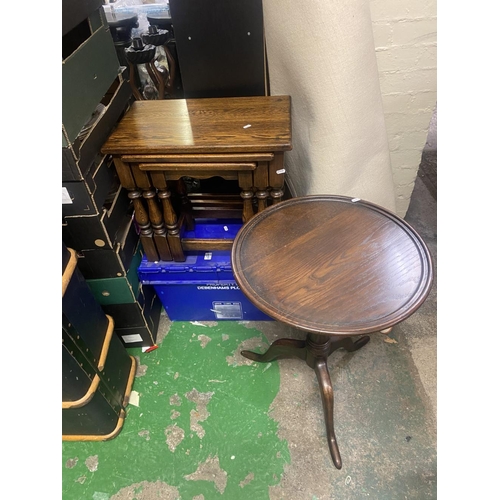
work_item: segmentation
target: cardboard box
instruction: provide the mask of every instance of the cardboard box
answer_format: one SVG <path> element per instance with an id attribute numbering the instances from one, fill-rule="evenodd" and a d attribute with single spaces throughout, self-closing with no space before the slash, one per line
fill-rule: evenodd
<path id="1" fill-rule="evenodd" d="M 114 321 L 110 316 L 106 316 L 101 307 L 95 299 L 77 267 L 76 252 L 72 249 L 67 251 L 63 244 L 63 266 L 66 261 L 62 276 L 62 428 L 63 440 L 92 440 L 109 439 L 117 434 L 121 428 L 125 414 L 124 408 L 127 403 L 135 373 L 136 363 L 134 358 L 128 355 L 119 338 L 114 332 Z"/>
<path id="2" fill-rule="evenodd" d="M 63 289 L 62 300 L 62 310 L 63 320 L 71 325 L 72 331 L 76 331 L 78 335 L 86 345 L 91 356 L 95 359 L 99 359 L 101 354 L 108 329 L 109 321 L 84 278 L 77 267 L 77 259 L 75 250 L 71 250 L 69 259 L 62 276 Z"/>
<path id="3" fill-rule="evenodd" d="M 137 299 L 135 303 L 127 304 L 117 304 L 102 306 L 104 310 L 114 317 L 118 326 L 114 330 L 123 343 L 127 348 L 144 347 L 149 347 L 156 344 L 158 329 L 162 307 L 162 303 L 153 286 L 141 285 Z"/>
<path id="4" fill-rule="evenodd" d="M 120 65 L 102 7 L 90 13 L 88 18 L 77 25 L 63 36 L 62 43 L 63 58 L 62 63 L 62 147 L 67 147 L 74 142 L 83 127 L 87 122 L 112 83 L 120 72 Z"/>
<path id="5" fill-rule="evenodd" d="M 112 278 L 125 276 L 132 262 L 133 257 L 138 249 L 139 243 L 139 233 L 133 219 L 133 214 L 128 216 L 118 232 L 116 240 L 112 249 L 84 249 L 78 252 L 78 266 L 84 277 L 88 280 L 95 279 Z"/>
<path id="6" fill-rule="evenodd" d="M 63 319 L 62 368 L 62 440 L 85 441 L 105 440 L 115 437 L 121 429 L 126 415 L 125 408 L 128 402 L 137 366 L 135 359 L 129 355 L 118 338 L 113 332 L 113 321 L 109 319 L 111 328 L 107 343 L 103 366 L 99 368 L 88 355 L 88 349 L 78 336 L 71 332 L 72 325 Z"/>
<path id="7" fill-rule="evenodd" d="M 95 298 L 101 306 L 116 304 L 130 304 L 136 302 L 139 293 L 140 283 L 138 278 L 137 269 L 142 259 L 142 248 L 139 246 L 133 258 L 131 264 L 125 276 L 112 278 L 96 279 L 87 280 L 87 283 Z"/>
<path id="8" fill-rule="evenodd" d="M 120 184 L 117 191 L 109 194 L 103 206 L 97 215 L 90 215 L 68 216 L 63 218 L 62 231 L 62 239 L 67 246 L 78 251 L 93 249 L 113 249 L 118 236 L 123 225 L 128 222 L 128 218 L 133 209 L 127 192 Z"/>
<path id="9" fill-rule="evenodd" d="M 102 308 L 107 314 L 114 318 L 115 324 L 115 329 L 120 329 L 136 327 L 142 327 L 148 325 L 152 327 L 152 321 L 149 321 L 149 318 L 153 312 L 160 314 L 161 306 L 161 302 L 157 296 L 153 286 L 140 284 L 135 302 L 127 303 L 102 305 Z"/>
<path id="10" fill-rule="evenodd" d="M 62 204 L 62 216 L 99 215 L 107 197 L 110 192 L 116 192 L 120 183 L 111 157 L 98 155 L 95 161 L 83 180 L 77 181 L 62 182 L 63 199 Z"/>
<path id="11" fill-rule="evenodd" d="M 112 84 L 103 98 L 100 104 L 104 105 L 105 107 L 92 124 L 90 129 L 83 136 L 77 136 L 75 140 L 70 144 L 62 148 L 62 182 L 82 180 L 88 172 L 95 160 L 96 155 L 100 153 L 100 149 L 117 123 L 128 107 L 132 93 L 131 87 L 129 83 L 129 75 L 128 71 L 125 67 L 121 67 L 119 75 Z"/>
<path id="12" fill-rule="evenodd" d="M 143 257 L 140 245 L 133 258 L 130 266 L 125 276 L 114 278 L 87 280 L 89 287 L 105 313 L 114 319 L 115 332 L 126 347 L 147 347 L 155 345 L 162 304 L 153 286 L 143 285 L 139 282 L 137 269 Z"/>
<path id="13" fill-rule="evenodd" d="M 98 359 L 93 357 L 88 347 L 72 324 L 63 317 L 62 332 L 63 361 L 62 370 L 62 396 L 63 408 L 78 407 L 85 405 L 91 398 L 92 387 L 96 388 L 97 382 L 96 377 L 106 376 L 102 383 L 107 387 L 110 397 L 120 404 L 123 399 L 123 391 L 125 384 L 123 380 L 130 368 L 130 361 L 127 354 L 114 330 L 114 320 L 108 316 L 108 330 Z M 119 389 L 121 380 L 123 384 L 121 392 Z"/>
<path id="14" fill-rule="evenodd" d="M 62 3 L 62 34 L 63 36 L 91 15 L 91 13 L 102 7 L 102 0 L 64 0 Z"/>

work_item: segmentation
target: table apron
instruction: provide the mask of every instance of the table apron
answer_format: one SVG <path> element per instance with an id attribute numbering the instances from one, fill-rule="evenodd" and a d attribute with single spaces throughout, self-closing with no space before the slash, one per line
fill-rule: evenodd
<path id="1" fill-rule="evenodd" d="M 229 171 L 254 170 L 258 167 L 256 163 L 211 163 L 197 162 L 195 163 L 139 163 L 138 165 L 140 170 L 145 171 L 163 171 L 168 172 L 170 171 L 185 172 L 184 175 L 188 175 L 192 177 L 197 177 L 191 173 L 193 170 L 209 173 L 215 176 L 217 171 Z"/>
<path id="2" fill-rule="evenodd" d="M 248 162 L 271 161 L 275 158 L 275 153 L 247 153 L 221 154 L 200 153 L 196 154 L 175 154 L 155 155 L 151 154 L 143 155 L 121 155 L 121 161 L 133 163 L 194 163 L 201 162 L 205 163 L 236 162 Z"/>

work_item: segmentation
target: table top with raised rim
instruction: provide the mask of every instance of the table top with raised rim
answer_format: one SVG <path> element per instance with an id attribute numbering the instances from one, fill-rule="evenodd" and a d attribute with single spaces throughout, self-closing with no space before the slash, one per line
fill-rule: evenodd
<path id="1" fill-rule="evenodd" d="M 379 206 L 359 199 L 332 195 L 313 195 L 286 200 L 259 213 L 243 226 L 235 239 L 232 250 L 232 264 L 235 280 L 243 292 L 254 305 L 273 318 L 305 331 L 333 335 L 351 335 L 371 333 L 389 328 L 402 321 L 415 312 L 425 300 L 432 285 L 433 273 L 431 256 L 423 240 L 411 226 L 398 216 Z"/>

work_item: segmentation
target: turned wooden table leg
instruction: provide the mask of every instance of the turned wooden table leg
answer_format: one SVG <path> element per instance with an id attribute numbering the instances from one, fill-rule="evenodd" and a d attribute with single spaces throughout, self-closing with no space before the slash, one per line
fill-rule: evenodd
<path id="1" fill-rule="evenodd" d="M 155 261 L 162 260 L 162 256 L 168 256 L 167 249 L 165 247 L 166 241 L 162 239 L 160 221 L 161 223 L 161 212 L 157 209 L 149 196 L 144 196 L 144 194 L 152 191 L 152 182 L 147 172 L 140 170 L 136 163 L 130 163 L 129 166 L 137 187 L 142 189 L 142 196 L 147 200 L 147 210 L 146 215 L 141 217 L 147 218 L 147 223 L 154 226 L 147 229 L 148 238 L 151 230 L 151 236 L 155 244 L 157 256 Z M 156 246 L 156 242 L 159 242 L 161 250 Z M 136 200 L 136 205 L 139 206 L 139 200 Z M 148 210 L 152 208 L 152 213 Z M 149 249 L 147 253 L 152 253 Z M 141 208 L 143 206 L 141 202 L 140 204 Z M 136 197 L 134 194 L 134 200 Z M 149 260 L 152 260 L 148 257 Z"/>
<path id="2" fill-rule="evenodd" d="M 281 201 L 284 194 L 284 181 L 285 177 L 284 160 L 284 152 L 276 152 L 273 160 L 269 164 L 269 184 L 271 187 L 271 191 L 270 195 L 272 199 L 272 203 L 275 204 Z"/>
<path id="3" fill-rule="evenodd" d="M 173 259 L 167 237 L 167 232 L 164 225 L 163 218 L 160 208 L 156 200 L 156 192 L 153 190 L 148 190 L 143 192 L 143 196 L 146 200 L 148 205 L 149 215 L 154 234 L 154 239 L 159 256 L 161 261 L 172 261 Z"/>
<path id="4" fill-rule="evenodd" d="M 140 229 L 140 240 L 147 259 L 149 261 L 155 262 L 160 260 L 159 256 L 153 237 L 153 233 L 147 212 L 142 203 L 141 196 L 141 192 L 137 190 L 128 192 L 128 197 L 132 200 L 134 207 L 134 213 L 135 219 Z"/>
<path id="5" fill-rule="evenodd" d="M 161 202 L 163 214 L 163 219 L 167 232 L 167 238 L 171 254 L 174 261 L 184 262 L 185 258 L 180 239 L 180 229 L 178 223 L 177 217 L 173 209 L 170 198 L 171 194 L 168 188 L 168 184 L 164 172 L 158 171 L 149 172 L 154 187 L 158 189 L 157 195 Z"/>
<path id="6" fill-rule="evenodd" d="M 252 204 L 253 194 L 253 176 L 252 172 L 245 171 L 243 172 L 238 172 L 238 183 L 241 190 L 240 194 L 243 200 L 243 210 L 242 219 L 244 223 L 249 221 L 253 217 L 254 213 Z"/>
<path id="7" fill-rule="evenodd" d="M 257 167 L 253 174 L 254 182 L 254 186 L 256 187 L 256 191 L 255 195 L 258 201 L 258 212 L 263 211 L 267 206 L 267 202 L 268 194 L 267 189 L 269 181 L 268 170 L 268 162 L 258 162 Z"/>
<path id="8" fill-rule="evenodd" d="M 141 199 L 141 194 L 129 164 L 122 161 L 121 158 L 113 158 L 114 164 L 122 187 L 129 191 L 128 196 L 132 201 L 134 208 L 134 217 L 140 229 L 140 239 L 145 254 L 148 261 L 158 261 L 159 257 L 153 237 L 153 232 L 147 211 L 143 205 Z"/>
<path id="9" fill-rule="evenodd" d="M 185 261 L 185 256 L 182 247 L 177 217 L 170 201 L 171 193 L 167 188 L 158 192 L 158 197 L 161 201 L 163 209 L 163 216 L 165 221 L 168 234 L 167 235 L 168 240 L 173 259 L 174 261 L 183 262 Z"/>

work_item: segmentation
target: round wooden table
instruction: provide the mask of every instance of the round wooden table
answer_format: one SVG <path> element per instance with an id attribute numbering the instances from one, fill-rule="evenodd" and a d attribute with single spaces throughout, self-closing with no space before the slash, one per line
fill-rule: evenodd
<path id="1" fill-rule="evenodd" d="M 329 447 L 334 464 L 340 470 L 342 463 L 333 427 L 333 389 L 327 365 L 327 357 L 339 347 L 353 352 L 369 342 L 368 334 L 388 329 L 407 318 L 421 306 L 430 291 L 433 279 L 432 260 L 427 246 L 413 228 L 401 218 L 380 206 L 355 198 L 330 195 L 314 195 L 290 199 L 265 209 L 245 224 L 235 238 L 232 250 L 232 266 L 235 279 L 242 291 L 253 304 L 272 318 L 307 332 L 306 340 L 280 339 L 274 342 L 264 354 L 242 351 L 242 355 L 255 361 L 262 362 L 294 357 L 302 359 L 315 371 L 320 387 Z"/>

